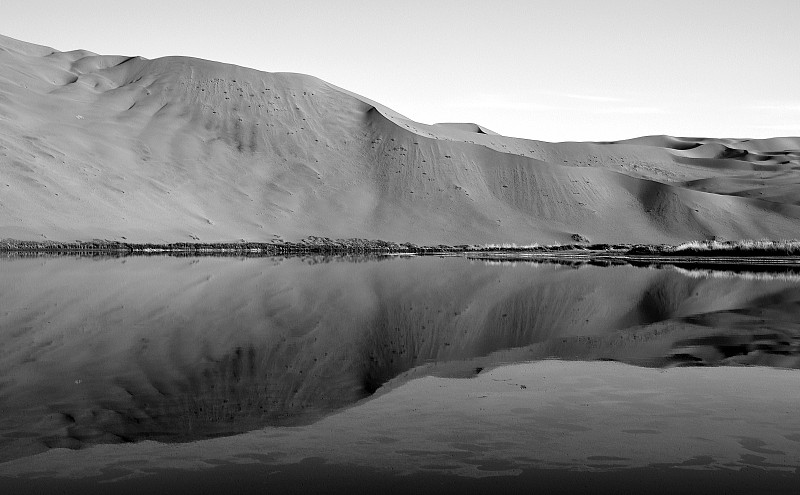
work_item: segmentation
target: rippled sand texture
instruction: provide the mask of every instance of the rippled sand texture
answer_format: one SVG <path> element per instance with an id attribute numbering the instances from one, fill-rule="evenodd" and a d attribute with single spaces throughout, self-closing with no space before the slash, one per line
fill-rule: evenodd
<path id="1" fill-rule="evenodd" d="M 103 259 L 41 258 L 0 262 L 0 404 L 0 445 L 4 460 L 58 447 L 78 448 L 93 444 L 144 440 L 185 441 L 243 432 L 269 426 L 305 425 L 421 376 L 468 377 L 497 365 L 547 357 L 571 359 L 611 359 L 645 365 L 751 363 L 797 367 L 800 287 L 795 279 L 715 277 L 669 269 L 585 266 L 579 269 L 549 264 L 498 265 L 453 258 L 388 259 L 384 261 L 315 263 L 311 260 L 137 258 Z"/>
<path id="2" fill-rule="evenodd" d="M 83 50 L 66 52 L 0 37 L 0 238 L 63 241 L 101 239 L 137 242 L 193 242 L 266 241 L 278 236 L 291 241 L 314 235 L 335 238 L 356 237 L 422 244 L 528 243 L 570 242 L 575 233 L 594 242 L 673 243 L 719 235 L 729 239 L 795 238 L 800 217 L 800 137 L 755 140 L 647 137 L 611 143 L 551 143 L 500 136 L 473 124 L 422 125 L 376 103 L 308 75 L 264 72 L 188 57 L 145 58 L 99 55 Z"/>

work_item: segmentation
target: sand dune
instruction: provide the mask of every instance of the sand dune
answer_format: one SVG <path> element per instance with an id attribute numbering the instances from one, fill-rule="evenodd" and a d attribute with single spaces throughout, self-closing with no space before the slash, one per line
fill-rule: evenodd
<path id="1" fill-rule="evenodd" d="M 798 182 L 800 138 L 757 140 L 680 138 L 653 136 L 612 143 L 551 143 L 500 136 L 477 124 L 421 124 L 367 99 L 307 75 L 264 72 L 192 58 L 172 57 L 150 60 L 138 57 L 104 56 L 81 50 L 66 53 L 0 36 L 0 238 L 69 240 L 98 238 L 144 242 L 268 240 L 278 236 L 291 241 L 311 235 L 333 237 L 362 237 L 421 243 L 568 242 L 575 232 L 595 242 L 674 242 L 716 236 L 730 238 L 796 238 L 800 209 L 797 192 L 786 186 Z"/>
<path id="2" fill-rule="evenodd" d="M 438 123 L 437 126 L 459 130 L 469 132 L 480 134 L 495 135 L 499 135 L 499 134 L 484 127 L 478 124 L 472 123 Z"/>

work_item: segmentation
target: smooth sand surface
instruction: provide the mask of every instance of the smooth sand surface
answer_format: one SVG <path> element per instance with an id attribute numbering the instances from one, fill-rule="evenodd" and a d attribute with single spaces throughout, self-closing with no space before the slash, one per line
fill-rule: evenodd
<path id="1" fill-rule="evenodd" d="M 310 76 L 284 73 L 267 73 L 226 64 L 182 57 L 147 60 L 139 57 L 103 56 L 82 50 L 66 52 L 0 37 L 0 238 L 71 241 L 98 238 L 144 242 L 270 240 L 278 236 L 290 241 L 314 235 L 336 238 L 361 237 L 429 244 L 567 242 L 577 233 L 594 242 L 674 242 L 716 236 L 730 238 L 796 238 L 800 211 L 797 191 L 800 138 L 756 140 L 680 138 L 654 136 L 613 143 L 551 143 L 500 136 L 476 124 L 420 124 L 374 102 Z"/>

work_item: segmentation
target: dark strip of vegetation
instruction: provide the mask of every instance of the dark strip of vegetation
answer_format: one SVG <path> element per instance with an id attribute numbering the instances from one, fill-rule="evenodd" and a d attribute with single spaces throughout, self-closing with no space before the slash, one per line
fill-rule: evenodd
<path id="1" fill-rule="evenodd" d="M 0 251 L 9 252 L 73 253 L 102 253 L 123 255 L 128 254 L 167 254 L 200 255 L 224 254 L 249 255 L 318 254 L 338 253 L 415 252 L 423 248 L 410 244 L 399 244 L 382 241 L 374 241 L 359 239 L 335 240 L 323 240 L 319 238 L 310 238 L 296 243 L 284 242 L 188 243 L 171 243 L 167 244 L 149 243 L 132 243 L 102 240 L 75 242 L 44 242 L 11 240 L 7 239 L 0 241 Z"/>
<path id="2" fill-rule="evenodd" d="M 274 241 L 268 242 L 196 243 L 131 243 L 105 240 L 79 241 L 73 242 L 0 240 L 0 252 L 21 254 L 25 253 L 99 255 L 125 256 L 129 255 L 222 256 L 344 255 L 385 254 L 487 253 L 574 254 L 605 254 L 628 257 L 718 257 L 743 258 L 763 256 L 768 257 L 800 257 L 800 241 L 695 241 L 676 246 L 666 245 L 599 244 L 538 245 L 493 244 L 485 245 L 450 245 L 420 246 L 415 244 L 353 238 L 349 239 L 334 239 L 312 236 L 297 242 Z"/>
<path id="3" fill-rule="evenodd" d="M 387 241 L 352 238 L 348 239 L 334 239 L 312 236 L 297 242 L 274 241 L 270 242 L 198 243 L 171 243 L 167 244 L 147 243 L 132 243 L 104 240 L 66 242 L 44 241 L 25 241 L 6 239 L 0 241 L 0 252 L 15 252 L 65 254 L 89 254 L 94 253 L 120 255 L 153 254 L 194 255 L 247 255 L 264 256 L 294 254 L 357 254 L 380 253 L 388 254 L 399 253 L 416 254 L 482 252 L 551 252 L 580 250 L 601 251 L 630 249 L 631 245 L 585 244 L 545 246 L 536 245 L 520 246 L 511 244 L 501 245 L 447 245 L 421 246 L 411 243 L 396 243 Z"/>

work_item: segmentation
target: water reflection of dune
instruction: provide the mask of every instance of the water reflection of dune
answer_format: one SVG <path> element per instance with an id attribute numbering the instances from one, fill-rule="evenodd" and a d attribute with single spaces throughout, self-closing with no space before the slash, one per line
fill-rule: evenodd
<path id="1" fill-rule="evenodd" d="M 488 266 L 462 259 L 423 258 L 382 262 L 309 264 L 301 260 L 132 258 L 107 260 L 41 259 L 7 261 L 0 264 L 0 339 L 0 400 L 6 409 L 0 423 L 0 447 L 7 458 L 55 446 L 78 447 L 91 443 L 130 441 L 146 438 L 181 441 L 246 431 L 269 425 L 303 425 L 366 398 L 387 382 L 416 370 L 424 374 L 447 363 L 464 362 L 487 368 L 503 362 L 549 356 L 590 359 L 609 358 L 632 362 L 664 357 L 675 341 L 719 331 L 724 327 L 693 322 L 693 334 L 674 322 L 716 312 L 733 312 L 763 304 L 765 300 L 798 301 L 800 292 L 794 281 L 686 277 L 682 272 L 624 267 L 572 269 L 556 265 Z M 790 317 L 797 304 L 787 304 L 775 321 Z M 751 327 L 730 325 L 725 326 L 745 333 Z"/>

